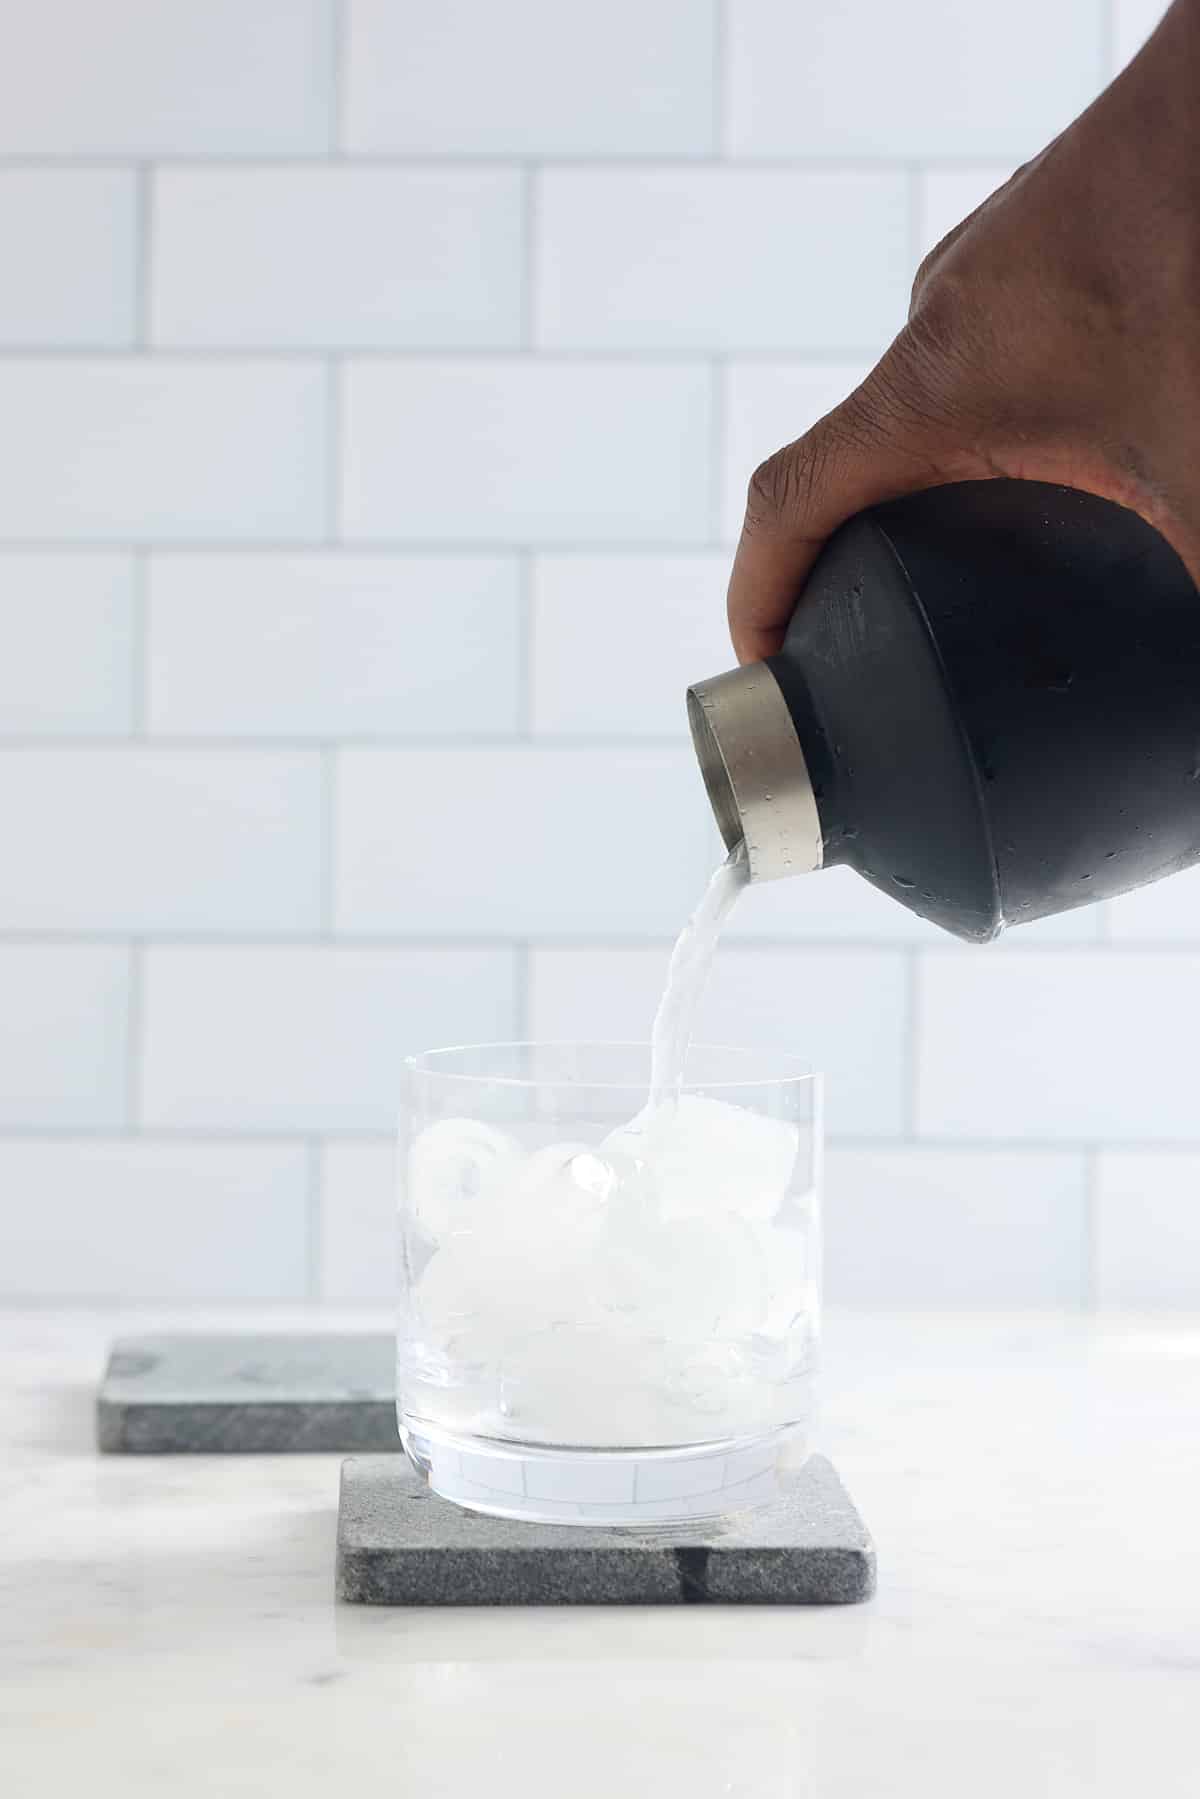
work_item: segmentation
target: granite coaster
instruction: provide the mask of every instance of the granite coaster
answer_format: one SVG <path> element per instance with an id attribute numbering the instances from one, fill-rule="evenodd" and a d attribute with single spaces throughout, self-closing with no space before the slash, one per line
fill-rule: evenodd
<path id="1" fill-rule="evenodd" d="M 394 1402 L 394 1340 L 386 1334 L 339 1335 L 314 1333 L 235 1335 L 179 1334 L 120 1339 L 113 1345 L 96 1408 L 97 1443 L 101 1452 L 135 1454 L 399 1451 Z"/>
<path id="2" fill-rule="evenodd" d="M 404 1459 L 369 1456 L 343 1464 L 338 1526 L 337 1593 L 342 1600 L 373 1605 L 589 1605 L 709 1603 L 817 1605 L 854 1603 L 871 1597 L 875 1584 L 875 1553 L 869 1535 L 831 1463 L 818 1455 L 787 1477 L 784 1496 L 772 1507 L 736 1515 L 716 1525 L 685 1526 L 657 1531 L 523 1523 L 468 1512 L 434 1495 Z"/>

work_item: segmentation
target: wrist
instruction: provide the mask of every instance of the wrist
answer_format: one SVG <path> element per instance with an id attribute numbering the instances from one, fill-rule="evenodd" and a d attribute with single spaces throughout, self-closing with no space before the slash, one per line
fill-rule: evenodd
<path id="1" fill-rule="evenodd" d="M 1116 129 L 1129 154 L 1141 154 L 1161 178 L 1200 196 L 1200 62 L 1200 0 L 1175 0 L 1150 38 L 1097 104 L 1096 112 L 1110 111 L 1109 126 Z"/>
<path id="2" fill-rule="evenodd" d="M 1194 350 L 1200 293 L 1200 10 L 1200 0 L 1176 0 L 1142 50 L 1082 116 L 1045 154 L 1057 164 L 1062 182 L 1063 229 L 1083 267 L 1094 267 L 1088 287 L 1124 316 L 1164 322 L 1170 336 L 1189 338 Z"/>

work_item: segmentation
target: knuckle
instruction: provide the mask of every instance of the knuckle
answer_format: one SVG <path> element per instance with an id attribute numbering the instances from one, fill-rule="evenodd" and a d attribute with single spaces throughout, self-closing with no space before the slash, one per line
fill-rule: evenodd
<path id="1" fill-rule="evenodd" d="M 892 347 L 891 359 L 899 398 L 907 409 L 916 408 L 922 415 L 952 407 L 989 386 L 999 365 L 995 318 L 989 315 L 986 299 L 966 276 L 941 268 L 927 284 L 915 309 Z"/>
<path id="2" fill-rule="evenodd" d="M 745 530 L 750 534 L 784 534 L 794 522 L 802 518 L 810 507 L 814 492 L 820 485 L 828 459 L 826 439 L 819 431 L 781 448 L 759 465 L 750 478 L 747 493 Z"/>
<path id="3" fill-rule="evenodd" d="M 922 258 L 912 282 L 910 293 L 909 316 L 911 318 L 921 303 L 923 295 L 930 283 L 937 268 L 943 245 L 940 243 Z"/>
<path id="4" fill-rule="evenodd" d="M 910 344 L 936 352 L 952 344 L 963 328 L 968 304 L 968 293 L 963 281 L 943 263 L 932 268 L 922 280 L 920 271 L 908 320 L 907 335 Z"/>
<path id="5" fill-rule="evenodd" d="M 910 295 L 910 316 L 936 298 L 945 283 L 975 266 L 986 253 L 986 244 L 990 234 L 986 227 L 992 215 L 994 201 L 1017 180 L 1022 171 L 1018 172 L 994 194 L 989 196 L 942 236 L 920 261 L 912 283 Z M 982 235 L 977 227 L 982 220 L 985 227 Z"/>

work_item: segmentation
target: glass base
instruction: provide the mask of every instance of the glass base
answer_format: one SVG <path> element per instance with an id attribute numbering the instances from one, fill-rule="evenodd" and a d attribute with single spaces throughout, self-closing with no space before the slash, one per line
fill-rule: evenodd
<path id="1" fill-rule="evenodd" d="M 770 1504 L 779 1496 L 781 1464 L 794 1469 L 804 1459 L 806 1448 L 802 1428 L 781 1429 L 767 1436 L 660 1449 L 601 1450 L 552 1448 L 453 1435 L 422 1421 L 400 1417 L 400 1435 L 410 1462 L 437 1495 L 468 1510 L 499 1517 L 545 1523 L 659 1528 L 717 1518 Z"/>

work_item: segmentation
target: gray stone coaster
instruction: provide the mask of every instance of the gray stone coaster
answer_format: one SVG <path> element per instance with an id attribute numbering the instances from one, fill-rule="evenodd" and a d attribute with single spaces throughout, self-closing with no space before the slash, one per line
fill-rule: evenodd
<path id="1" fill-rule="evenodd" d="M 125 1338 L 114 1343 L 97 1401 L 97 1443 L 102 1452 L 132 1454 L 399 1451 L 394 1402 L 394 1340 L 386 1334 L 315 1334 L 180 1335 Z"/>
<path id="2" fill-rule="evenodd" d="M 556 1605 L 722 1603 L 817 1605 L 853 1603 L 871 1597 L 875 1583 L 875 1552 L 870 1538 L 837 1473 L 825 1457 L 814 1457 L 787 1478 L 785 1496 L 772 1507 L 731 1517 L 718 1525 L 684 1526 L 658 1532 L 524 1523 L 470 1513 L 433 1495 L 404 1459 L 369 1456 L 343 1464 L 338 1526 L 337 1591 L 341 1600 L 374 1605 Z"/>

